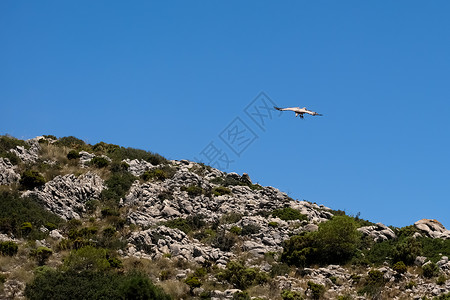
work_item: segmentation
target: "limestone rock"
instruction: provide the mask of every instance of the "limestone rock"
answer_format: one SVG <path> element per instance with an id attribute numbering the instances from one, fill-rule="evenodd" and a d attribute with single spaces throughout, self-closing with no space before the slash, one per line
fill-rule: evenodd
<path id="1" fill-rule="evenodd" d="M 43 203 L 46 208 L 64 219 L 80 218 L 80 214 L 85 213 L 85 203 L 92 199 L 98 199 L 104 187 L 104 181 L 97 175 L 89 172 L 78 177 L 72 174 L 63 176 L 57 176 L 51 181 L 47 182 L 43 188 L 39 190 L 29 191 L 22 194 L 25 196 L 36 196 Z"/>
<path id="2" fill-rule="evenodd" d="M 416 222 L 415 222 L 414 226 L 426 235 L 432 238 L 450 239 L 450 230 L 447 230 L 441 223 L 436 220 L 430 219 L 423 219 Z"/>
<path id="3" fill-rule="evenodd" d="M 0 158 L 0 185 L 8 185 L 13 184 L 18 182 L 20 178 L 20 175 L 16 173 L 16 166 L 12 165 L 9 160 L 8 158 Z"/>
<path id="4" fill-rule="evenodd" d="M 395 233 L 388 227 L 381 223 L 377 223 L 376 225 L 370 226 L 366 226 L 358 228 L 357 230 L 363 234 L 363 236 L 368 236 L 374 240 L 375 242 L 379 242 L 391 239 L 396 239 L 397 237 Z"/>
<path id="5" fill-rule="evenodd" d="M 150 163 L 146 161 L 142 160 L 134 159 L 135 160 L 126 159 L 122 161 L 126 163 L 129 165 L 128 171 L 134 175 L 135 176 L 140 176 L 145 172 L 150 170 L 155 167 Z"/>
<path id="6" fill-rule="evenodd" d="M 10 150 L 10 151 L 18 156 L 23 162 L 32 163 L 36 162 L 39 157 L 39 152 L 41 148 L 40 146 L 37 138 L 33 139 L 32 139 L 25 141 L 30 145 L 29 149 L 27 149 L 23 146 L 18 146 L 15 148 Z"/>

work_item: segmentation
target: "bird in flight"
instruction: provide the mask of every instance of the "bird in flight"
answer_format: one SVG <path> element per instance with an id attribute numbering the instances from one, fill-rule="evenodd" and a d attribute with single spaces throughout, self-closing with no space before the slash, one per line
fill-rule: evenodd
<path id="1" fill-rule="evenodd" d="M 295 112 L 296 117 L 299 116 L 303 119 L 304 118 L 303 114 L 307 113 L 313 116 L 322 116 L 322 114 L 306 109 L 306 107 L 301 108 L 299 107 L 280 108 L 274 106 L 275 109 L 281 111 L 291 111 Z"/>

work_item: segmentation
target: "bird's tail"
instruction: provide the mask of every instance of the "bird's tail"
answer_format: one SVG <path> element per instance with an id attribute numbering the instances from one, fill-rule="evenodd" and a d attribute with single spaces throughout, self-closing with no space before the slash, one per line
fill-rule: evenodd
<path id="1" fill-rule="evenodd" d="M 278 107 L 274 106 L 275 109 L 281 111 L 282 109 Z"/>
<path id="2" fill-rule="evenodd" d="M 323 114 L 316 114 L 316 116 L 323 116 Z"/>

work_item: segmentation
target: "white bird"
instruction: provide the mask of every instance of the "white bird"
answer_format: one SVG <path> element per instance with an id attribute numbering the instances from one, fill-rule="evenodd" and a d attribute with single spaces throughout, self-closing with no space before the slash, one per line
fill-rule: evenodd
<path id="1" fill-rule="evenodd" d="M 299 107 L 282 108 L 276 107 L 274 106 L 275 109 L 281 111 L 291 111 L 295 112 L 296 117 L 299 116 L 303 119 L 304 118 L 303 114 L 307 113 L 313 116 L 321 116 L 323 115 L 316 112 L 308 110 L 306 107 L 301 108 Z"/>

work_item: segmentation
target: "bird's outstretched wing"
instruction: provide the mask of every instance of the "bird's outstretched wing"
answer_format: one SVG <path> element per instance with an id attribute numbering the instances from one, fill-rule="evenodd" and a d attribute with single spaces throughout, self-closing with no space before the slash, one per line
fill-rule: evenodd
<path id="1" fill-rule="evenodd" d="M 274 106 L 275 109 L 281 111 L 282 111 L 282 108 L 281 108 Z"/>

